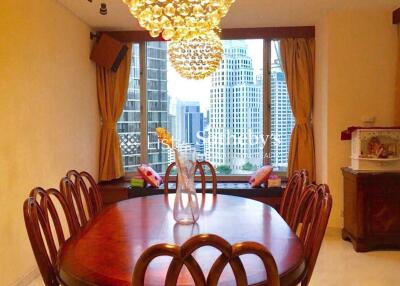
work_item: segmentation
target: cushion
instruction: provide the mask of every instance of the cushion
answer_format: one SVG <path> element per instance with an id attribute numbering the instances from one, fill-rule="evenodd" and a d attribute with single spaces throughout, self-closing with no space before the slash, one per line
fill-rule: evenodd
<path id="1" fill-rule="evenodd" d="M 251 177 L 250 176 L 249 182 L 252 188 L 259 187 L 262 183 L 266 183 L 269 177 L 272 172 L 273 168 L 271 165 L 265 165 L 257 170 Z"/>
<path id="2" fill-rule="evenodd" d="M 152 186 L 155 187 L 159 187 L 163 182 L 162 177 L 153 169 L 149 166 L 145 164 L 143 164 L 138 167 L 138 171 L 139 173 L 146 182 L 147 183 Z"/>
<path id="3" fill-rule="evenodd" d="M 279 176 L 272 174 L 271 174 L 268 179 L 268 188 L 277 187 L 281 187 L 281 178 Z"/>

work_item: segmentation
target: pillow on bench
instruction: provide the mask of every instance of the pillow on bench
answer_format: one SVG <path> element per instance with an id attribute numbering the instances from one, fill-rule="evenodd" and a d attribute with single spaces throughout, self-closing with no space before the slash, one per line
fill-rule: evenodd
<path id="1" fill-rule="evenodd" d="M 257 170 L 251 177 L 250 176 L 249 182 L 252 188 L 258 187 L 263 183 L 267 183 L 269 177 L 272 172 L 273 169 L 271 165 L 265 165 Z"/>
<path id="2" fill-rule="evenodd" d="M 163 183 L 163 180 L 161 176 L 153 169 L 149 166 L 145 164 L 143 164 L 138 167 L 138 171 L 139 173 L 146 182 L 147 183 L 154 187 L 158 187 L 157 188 Z"/>

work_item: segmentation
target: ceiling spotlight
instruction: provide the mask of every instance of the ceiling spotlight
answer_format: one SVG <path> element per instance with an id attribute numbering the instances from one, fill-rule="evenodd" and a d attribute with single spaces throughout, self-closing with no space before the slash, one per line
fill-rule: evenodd
<path id="1" fill-rule="evenodd" d="M 106 3 L 101 3 L 100 12 L 101 15 L 107 15 L 107 7 Z"/>

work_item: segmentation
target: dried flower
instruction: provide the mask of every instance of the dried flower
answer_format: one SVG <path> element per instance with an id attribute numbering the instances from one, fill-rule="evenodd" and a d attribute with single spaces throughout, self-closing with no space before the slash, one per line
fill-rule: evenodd
<path id="1" fill-rule="evenodd" d="M 166 145 L 170 148 L 173 148 L 173 142 L 171 134 L 165 129 L 165 128 L 160 127 L 156 128 L 156 132 L 159 139 L 162 143 Z"/>

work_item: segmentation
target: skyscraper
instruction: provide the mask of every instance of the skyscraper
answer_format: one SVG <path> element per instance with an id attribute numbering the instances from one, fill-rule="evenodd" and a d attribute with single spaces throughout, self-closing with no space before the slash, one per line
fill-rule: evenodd
<path id="1" fill-rule="evenodd" d="M 168 118 L 167 79 L 167 46 L 166 42 L 147 42 L 146 47 L 147 81 L 147 107 L 148 137 L 148 159 L 149 165 L 159 172 L 164 172 L 168 162 L 168 157 L 167 150 L 160 148 L 155 131 L 156 127 L 166 127 Z M 126 172 L 134 171 L 140 163 L 141 152 L 140 147 L 140 100 L 139 71 L 140 67 L 139 58 L 139 45 L 133 45 L 131 69 L 128 92 L 126 103 L 120 119 L 117 125 L 117 129 L 120 136 L 122 153 L 125 169 Z"/>
<path id="2" fill-rule="evenodd" d="M 246 41 L 224 41 L 224 58 L 219 69 L 212 76 L 212 84 L 210 92 L 210 103 L 209 130 L 206 149 L 206 157 L 210 162 L 216 166 L 227 166 L 236 174 L 243 172 L 242 168 L 247 162 L 257 167 L 261 166 L 263 162 L 263 157 L 262 140 L 252 140 L 249 143 L 249 138 L 254 136 L 258 137 L 262 136 L 262 103 L 262 85 L 255 82 L 254 72 L 252 58 L 248 55 Z"/>
<path id="3" fill-rule="evenodd" d="M 147 101 L 148 141 L 148 163 L 154 170 L 161 173 L 165 171 L 168 165 L 168 150 L 165 148 L 161 148 L 155 131 L 157 127 L 167 127 L 168 115 L 169 108 L 168 107 L 167 84 L 167 42 L 149 42 L 146 44 L 147 74 Z"/>
<path id="4" fill-rule="evenodd" d="M 132 44 L 132 56 L 128 91 L 124 108 L 120 118 L 117 124 L 117 131 L 120 137 L 122 158 L 123 157 L 124 168 L 126 172 L 130 172 L 135 171 L 135 169 L 140 163 L 140 139 L 141 135 L 140 130 L 140 90 L 139 81 L 140 77 L 139 54 L 139 44 Z"/>
<path id="5" fill-rule="evenodd" d="M 176 107 L 176 124 L 177 128 L 176 133 L 176 138 L 179 142 L 186 143 L 193 145 L 200 156 L 204 156 L 204 145 L 202 141 L 198 140 L 198 135 L 202 136 L 204 129 L 204 118 L 203 113 L 200 112 L 200 102 L 182 101 L 178 100 Z"/>
<path id="6" fill-rule="evenodd" d="M 285 76 L 280 65 L 279 60 L 275 60 L 272 64 L 271 69 L 271 134 L 272 138 L 271 143 L 271 162 L 274 167 L 279 170 L 286 170 L 288 161 L 288 153 L 290 145 L 290 140 L 293 127 L 295 123 L 290 104 Z"/>

